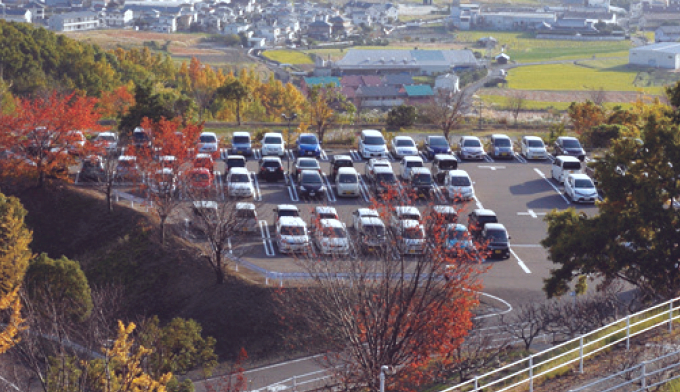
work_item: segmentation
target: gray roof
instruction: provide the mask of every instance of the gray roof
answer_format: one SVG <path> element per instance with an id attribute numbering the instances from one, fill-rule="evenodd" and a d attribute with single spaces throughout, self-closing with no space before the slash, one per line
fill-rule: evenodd
<path id="1" fill-rule="evenodd" d="M 397 66 L 439 66 L 446 65 L 448 66 L 477 64 L 477 60 L 474 56 L 472 50 L 409 50 L 387 49 L 366 50 L 356 49 L 350 49 L 344 57 L 335 63 L 340 67 L 362 66 L 366 67 Z"/>
<path id="2" fill-rule="evenodd" d="M 680 33 L 680 26 L 661 26 L 657 28 L 657 31 L 660 31 L 659 30 L 667 34 L 676 34 Z"/>
<path id="3" fill-rule="evenodd" d="M 630 51 L 648 51 L 665 53 L 672 54 L 680 54 L 680 43 L 668 42 L 664 42 L 662 43 L 658 43 L 650 45 L 643 46 L 630 49 Z"/>
<path id="4" fill-rule="evenodd" d="M 361 86 L 357 89 L 356 94 L 357 96 L 366 97 L 377 97 L 398 96 L 400 88 L 393 86 Z"/>
<path id="5" fill-rule="evenodd" d="M 408 75 L 396 74 L 392 74 L 394 75 L 386 75 L 383 79 L 384 83 L 388 85 L 408 85 L 413 84 L 413 80 L 412 76 Z"/>
<path id="6" fill-rule="evenodd" d="M 81 17 L 97 17 L 98 13 L 97 12 L 85 11 L 80 11 L 78 12 L 70 12 L 51 16 L 51 18 L 60 19 L 67 19 Z"/>

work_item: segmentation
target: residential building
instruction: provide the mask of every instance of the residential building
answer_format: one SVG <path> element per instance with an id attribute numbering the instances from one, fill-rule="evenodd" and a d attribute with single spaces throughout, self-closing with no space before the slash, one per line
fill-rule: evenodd
<path id="1" fill-rule="evenodd" d="M 3 19 L 9 22 L 28 23 L 32 23 L 32 14 L 30 10 L 24 9 L 11 9 L 3 7 L 3 11 L 0 15 L 0 19 Z"/>
<path id="2" fill-rule="evenodd" d="M 500 12 L 490 13 L 484 12 L 479 15 L 475 23 L 476 27 L 480 29 L 511 31 L 535 30 L 540 25 L 546 23 L 551 24 L 557 22 L 557 15 L 553 12 Z"/>
<path id="3" fill-rule="evenodd" d="M 100 25 L 99 16 L 97 12 L 84 11 L 79 12 L 71 12 L 63 14 L 53 15 L 49 18 L 48 23 L 49 29 L 55 31 L 77 31 L 97 29 Z"/>
<path id="4" fill-rule="evenodd" d="M 104 25 L 110 27 L 122 28 L 131 25 L 134 15 L 132 9 L 111 9 L 103 12 L 102 20 Z"/>
<path id="5" fill-rule="evenodd" d="M 409 85 L 414 84 L 413 77 L 408 74 L 388 74 L 390 75 L 385 75 L 382 79 L 383 84 L 391 86 L 402 87 L 405 85 Z"/>
<path id="6" fill-rule="evenodd" d="M 420 84 L 418 85 L 407 85 L 403 86 L 403 90 L 406 96 L 405 103 L 412 105 L 424 104 L 431 102 L 434 96 L 434 92 L 431 86 L 426 84 Z"/>
<path id="7" fill-rule="evenodd" d="M 676 43 L 662 42 L 644 46 L 637 47 L 629 50 L 629 64 L 634 65 L 677 70 L 680 69 L 680 43 Z"/>
<path id="8" fill-rule="evenodd" d="M 250 24 L 240 23 L 232 23 L 234 24 L 229 24 L 224 26 L 223 33 L 226 34 L 238 34 L 242 32 L 246 32 L 250 28 Z"/>
<path id="9" fill-rule="evenodd" d="M 655 30 L 655 42 L 659 43 L 660 42 L 678 42 L 680 39 L 680 26 L 661 26 Z"/>
<path id="10" fill-rule="evenodd" d="M 436 78 L 434 88 L 436 90 L 445 90 L 454 93 L 460 92 L 459 83 L 459 77 L 452 73 L 446 73 L 448 74 L 441 75 Z"/>
<path id="11" fill-rule="evenodd" d="M 410 50 L 386 49 L 372 50 L 350 49 L 344 57 L 332 65 L 334 74 L 341 75 L 383 75 L 394 74 L 427 75 L 450 72 L 460 69 L 469 68 L 476 68 L 481 65 L 470 50 Z"/>
<path id="12" fill-rule="evenodd" d="M 317 20 L 311 23 L 307 27 L 307 36 L 312 39 L 326 41 L 330 39 L 332 35 L 332 25 L 328 21 L 327 17 L 321 20 Z"/>

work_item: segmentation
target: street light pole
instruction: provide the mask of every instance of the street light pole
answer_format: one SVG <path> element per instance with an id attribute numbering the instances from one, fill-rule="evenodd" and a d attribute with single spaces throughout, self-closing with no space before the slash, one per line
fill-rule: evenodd
<path id="1" fill-rule="evenodd" d="M 392 373 L 394 372 L 394 368 L 392 366 L 384 365 L 380 367 L 380 392 L 385 392 L 385 373 Z"/>
<path id="2" fill-rule="evenodd" d="M 291 138 L 291 122 L 297 118 L 297 114 L 293 112 L 290 116 L 284 113 L 280 114 L 284 120 L 287 121 L 288 127 L 287 145 L 288 149 L 291 143 L 290 136 Z M 291 175 L 290 171 L 291 159 L 289 155 L 287 153 L 288 165 L 288 173 L 289 177 Z"/>

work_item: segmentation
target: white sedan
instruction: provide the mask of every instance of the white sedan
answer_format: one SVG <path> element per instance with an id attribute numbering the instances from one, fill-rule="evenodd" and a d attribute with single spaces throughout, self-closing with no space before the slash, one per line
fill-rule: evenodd
<path id="1" fill-rule="evenodd" d="M 392 139 L 391 144 L 391 151 L 393 155 L 396 159 L 400 159 L 406 156 L 418 156 L 418 150 L 416 144 L 412 138 L 408 136 L 397 136 Z"/>
<path id="2" fill-rule="evenodd" d="M 237 168 L 230 169 L 230 171 L 227 177 L 228 195 L 231 197 L 252 197 L 254 193 L 254 187 L 248 171 L 246 168 Z"/>
<path id="3" fill-rule="evenodd" d="M 590 177 L 585 174 L 569 174 L 564 183 L 564 191 L 566 196 L 576 203 L 587 203 L 585 202 L 594 203 L 598 198 L 598 192 L 595 185 Z"/>

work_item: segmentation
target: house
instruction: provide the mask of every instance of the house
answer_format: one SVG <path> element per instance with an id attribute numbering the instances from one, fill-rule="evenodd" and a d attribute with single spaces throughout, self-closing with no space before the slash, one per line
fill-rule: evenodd
<path id="1" fill-rule="evenodd" d="M 664 42 L 633 48 L 629 50 L 629 64 L 634 65 L 677 70 L 680 69 L 680 43 L 675 43 Z"/>
<path id="2" fill-rule="evenodd" d="M 246 32 L 250 28 L 250 24 L 240 23 L 233 23 L 224 26 L 223 31 L 224 34 L 238 34 L 242 32 Z"/>
<path id="3" fill-rule="evenodd" d="M 506 53 L 502 53 L 494 57 L 497 64 L 506 64 L 509 62 L 510 58 Z"/>
<path id="4" fill-rule="evenodd" d="M 431 102 L 434 96 L 434 92 L 431 86 L 426 84 L 421 84 L 417 85 L 406 85 L 402 88 L 406 95 L 405 102 L 412 105 L 423 104 Z"/>
<path id="5" fill-rule="evenodd" d="M 32 23 L 32 14 L 30 10 L 22 9 L 7 9 L 3 7 L 3 11 L 0 15 L 0 19 L 3 19 L 9 22 L 28 23 Z"/>
<path id="6" fill-rule="evenodd" d="M 494 48 L 498 44 L 498 40 L 493 37 L 489 36 L 490 37 L 485 37 L 481 38 L 477 41 L 477 45 L 480 47 L 485 48 Z"/>
<path id="7" fill-rule="evenodd" d="M 352 24 L 356 26 L 362 26 L 371 27 L 373 23 L 373 17 L 365 12 L 366 11 L 360 11 L 356 12 L 353 12 L 351 15 L 352 20 Z"/>
<path id="8" fill-rule="evenodd" d="M 391 74 L 389 75 L 385 75 L 382 79 L 383 84 L 393 86 L 401 87 L 405 85 L 409 85 L 414 84 L 412 76 L 408 74 Z"/>
<path id="9" fill-rule="evenodd" d="M 90 30 L 99 28 L 100 22 L 98 12 L 82 11 L 80 12 L 71 12 L 63 14 L 53 15 L 49 18 L 48 23 L 49 29 L 55 31 L 77 31 Z"/>
<path id="10" fill-rule="evenodd" d="M 262 49 L 266 47 L 266 39 L 263 37 L 249 37 L 248 40 L 248 46 L 257 49 Z"/>
<path id="11" fill-rule="evenodd" d="M 418 50 L 380 49 L 372 50 L 350 49 L 344 57 L 333 64 L 333 72 L 337 75 L 382 75 L 397 74 L 420 75 L 431 75 L 437 73 L 445 73 L 466 68 L 476 68 L 481 65 L 470 50 Z"/>
<path id="12" fill-rule="evenodd" d="M 387 109 L 401 105 L 405 102 L 406 95 L 405 91 L 401 87 L 381 85 L 383 86 L 361 86 L 355 91 L 354 103 L 358 110 L 369 108 Z"/>
<path id="13" fill-rule="evenodd" d="M 459 77 L 452 73 L 446 73 L 448 74 L 441 75 L 436 78 L 434 88 L 436 90 L 445 90 L 454 93 L 460 92 L 459 83 Z"/>
<path id="14" fill-rule="evenodd" d="M 332 24 L 332 36 L 345 36 L 352 31 L 352 21 L 349 19 L 339 15 L 328 19 L 328 23 Z"/>
<path id="15" fill-rule="evenodd" d="M 150 26 L 150 30 L 163 33 L 173 33 L 177 31 L 177 25 L 176 21 L 178 16 L 172 15 L 160 15 Z"/>
<path id="16" fill-rule="evenodd" d="M 655 43 L 664 42 L 678 42 L 680 39 L 680 26 L 661 26 L 655 30 Z"/>
<path id="17" fill-rule="evenodd" d="M 134 15 L 132 9 L 112 9 L 106 11 L 103 16 L 102 20 L 104 25 L 108 27 L 116 27 L 120 28 L 128 26 L 132 23 Z"/>
<path id="18" fill-rule="evenodd" d="M 326 17 L 321 20 L 316 20 L 307 26 L 307 36 L 312 39 L 326 41 L 330 39 L 332 34 L 332 26 L 327 20 L 329 19 Z"/>
<path id="19" fill-rule="evenodd" d="M 379 76 L 363 75 L 347 75 L 349 76 L 344 76 L 340 79 L 340 83 L 343 88 L 348 87 L 353 88 L 357 88 L 361 86 L 377 86 L 383 84 L 383 80 Z"/>
<path id="20" fill-rule="evenodd" d="M 546 23 L 551 24 L 556 22 L 557 18 L 556 13 L 552 12 L 484 12 L 479 15 L 475 24 L 477 28 L 483 29 L 507 31 L 523 30 L 535 30 L 537 26 Z"/>

